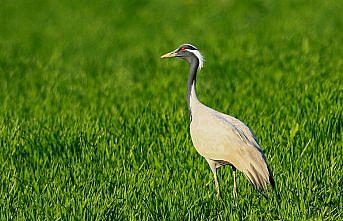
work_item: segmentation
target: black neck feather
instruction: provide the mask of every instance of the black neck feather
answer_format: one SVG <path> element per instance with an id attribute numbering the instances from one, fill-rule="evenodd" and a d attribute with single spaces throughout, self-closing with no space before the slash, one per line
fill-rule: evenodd
<path id="1" fill-rule="evenodd" d="M 194 89 L 195 91 L 196 83 L 196 77 L 199 64 L 199 60 L 195 57 L 191 57 L 188 61 L 190 65 L 189 77 L 187 83 L 187 102 L 190 113 L 191 115 L 190 100 L 192 86 L 194 83 Z"/>

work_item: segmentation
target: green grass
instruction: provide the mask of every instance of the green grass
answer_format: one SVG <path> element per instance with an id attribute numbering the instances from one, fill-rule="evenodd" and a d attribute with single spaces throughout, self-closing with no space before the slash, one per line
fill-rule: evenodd
<path id="1" fill-rule="evenodd" d="M 0 219 L 81 220 L 85 219 L 98 220 L 108 219 L 225 220 L 339 220 L 343 220 L 343 144 L 342 140 L 343 60 L 343 4 L 338 1 L 261 1 L 183 1 L 98 1 L 18 1 L 2 0 L 0 11 Z M 272 192 L 267 200 L 251 186 L 241 173 L 238 177 L 239 199 L 233 200 L 232 193 L 233 181 L 230 167 L 219 169 L 219 177 L 223 195 L 221 201 L 216 199 L 212 174 L 206 162 L 193 148 L 189 132 L 189 122 L 185 98 L 188 67 L 185 62 L 176 60 L 161 60 L 159 56 L 186 42 L 192 43 L 199 47 L 206 58 L 205 68 L 198 74 L 198 96 L 201 101 L 211 107 L 239 118 L 253 129 L 259 140 L 274 174 L 282 199 L 278 202 Z"/>

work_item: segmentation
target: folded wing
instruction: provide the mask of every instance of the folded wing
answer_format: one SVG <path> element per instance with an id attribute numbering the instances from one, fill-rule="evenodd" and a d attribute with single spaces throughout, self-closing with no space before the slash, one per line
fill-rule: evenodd
<path id="1" fill-rule="evenodd" d="M 191 134 L 194 145 L 200 154 L 207 159 L 218 161 L 224 161 L 231 164 L 244 174 L 255 187 L 261 190 L 266 189 L 268 184 L 274 185 L 274 181 L 262 151 L 254 135 L 249 128 L 240 121 L 232 117 L 213 110 L 209 108 L 203 108 L 196 114 L 196 118 L 192 120 L 191 127 Z"/>

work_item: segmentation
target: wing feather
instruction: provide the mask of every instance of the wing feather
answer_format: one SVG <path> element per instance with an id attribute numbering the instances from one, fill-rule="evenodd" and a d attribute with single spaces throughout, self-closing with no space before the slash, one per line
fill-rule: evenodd
<path id="1" fill-rule="evenodd" d="M 243 172 L 250 182 L 257 188 L 262 190 L 267 188 L 268 183 L 274 184 L 273 179 L 270 171 L 264 156 L 262 150 L 258 144 L 256 138 L 249 128 L 237 119 L 213 110 L 205 106 L 192 111 L 194 112 L 191 124 L 191 135 L 193 143 L 198 152 L 207 159 L 218 161 L 224 161 L 230 163 L 240 171 Z"/>

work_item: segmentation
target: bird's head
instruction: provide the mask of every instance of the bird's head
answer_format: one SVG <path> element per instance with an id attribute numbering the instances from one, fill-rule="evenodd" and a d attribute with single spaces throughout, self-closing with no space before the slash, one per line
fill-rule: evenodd
<path id="1" fill-rule="evenodd" d="M 161 58 L 171 58 L 176 57 L 187 60 L 190 64 L 195 60 L 193 59 L 197 59 L 199 63 L 198 68 L 199 69 L 201 69 L 203 67 L 204 59 L 200 52 L 199 51 L 196 47 L 190 44 L 183 44 L 173 51 L 168 53 L 161 56 Z"/>

